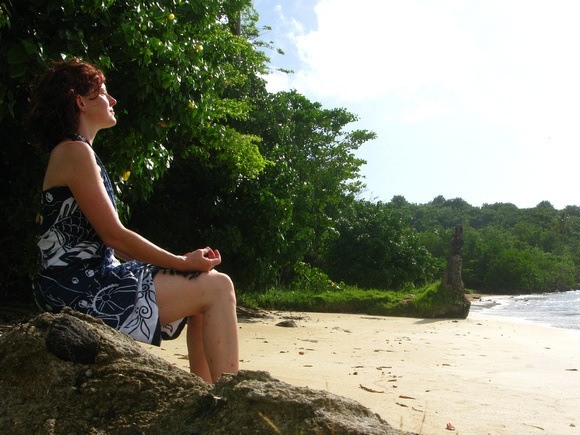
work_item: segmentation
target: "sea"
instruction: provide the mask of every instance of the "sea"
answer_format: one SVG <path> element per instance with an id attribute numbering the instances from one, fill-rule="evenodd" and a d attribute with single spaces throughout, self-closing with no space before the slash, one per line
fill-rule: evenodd
<path id="1" fill-rule="evenodd" d="M 569 329 L 580 332 L 580 290 L 571 290 L 571 291 L 512 296 L 482 296 L 479 301 L 472 302 L 470 311 L 477 314 L 509 317 L 518 320 L 522 320 L 556 328 Z"/>

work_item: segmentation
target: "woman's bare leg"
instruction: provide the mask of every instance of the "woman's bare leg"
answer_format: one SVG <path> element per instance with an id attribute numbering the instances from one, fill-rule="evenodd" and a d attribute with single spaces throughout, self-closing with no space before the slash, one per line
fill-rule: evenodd
<path id="1" fill-rule="evenodd" d="M 201 341 L 213 383 L 224 373 L 238 373 L 239 367 L 236 305 L 236 300 L 233 285 L 230 279 L 227 275 L 212 270 L 208 273 L 203 273 L 195 279 L 188 279 L 178 275 L 172 275 L 160 272 L 154 277 L 154 282 L 161 324 L 167 324 L 182 318 L 202 314 Z"/>
<path id="2" fill-rule="evenodd" d="M 199 376 L 207 382 L 212 382 L 211 372 L 210 371 L 205 354 L 203 343 L 203 315 L 193 315 L 188 318 L 187 335 L 188 356 L 189 360 L 190 372 Z"/>

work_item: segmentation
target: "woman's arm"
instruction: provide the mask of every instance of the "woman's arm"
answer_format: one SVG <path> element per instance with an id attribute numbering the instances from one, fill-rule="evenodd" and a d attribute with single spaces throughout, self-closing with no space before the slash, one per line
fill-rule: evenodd
<path id="1" fill-rule="evenodd" d="M 59 177 L 70 189 L 81 209 L 93 227 L 105 244 L 126 256 L 165 268 L 186 271 L 193 270 L 205 272 L 210 270 L 221 262 L 221 258 L 218 252 L 208 248 L 200 249 L 184 255 L 175 255 L 157 246 L 138 234 L 126 228 L 120 221 L 118 215 L 107 194 L 100 175 L 100 170 L 91 147 L 83 142 L 71 142 L 61 143 L 53 152 L 49 166 L 53 165 L 52 169 L 59 171 Z"/>

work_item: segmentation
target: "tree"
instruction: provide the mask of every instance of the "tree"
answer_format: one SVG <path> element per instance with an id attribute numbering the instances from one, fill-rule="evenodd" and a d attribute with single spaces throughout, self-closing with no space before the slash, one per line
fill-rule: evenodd
<path id="1" fill-rule="evenodd" d="M 323 263 L 323 269 L 332 279 L 365 288 L 399 289 L 409 284 L 423 284 L 433 278 L 433 259 L 429 253 L 420 243 L 416 234 L 406 223 L 397 212 L 381 203 L 373 203 L 365 201 L 358 201 L 353 204 L 352 213 L 343 215 L 336 227 L 338 235 L 328 244 Z"/>
<path id="2" fill-rule="evenodd" d="M 261 136 L 260 151 L 268 163 L 259 176 L 230 179 L 223 176 L 223 170 L 205 172 L 196 158 L 177 160 L 166 177 L 157 187 L 150 201 L 134 213 L 132 223 L 150 237 L 176 249 L 185 249 L 184 240 L 196 240 L 218 246 L 224 254 L 225 261 L 222 266 L 235 280 L 241 290 L 257 290 L 281 283 L 289 283 L 293 278 L 295 268 L 304 261 L 317 266 L 320 255 L 320 247 L 333 229 L 334 223 L 359 190 L 358 173 L 362 161 L 353 155 L 353 151 L 375 135 L 365 131 L 347 131 L 346 126 L 357 118 L 343 109 L 325 109 L 296 92 L 267 93 L 257 84 L 253 87 L 252 108 L 247 121 L 236 121 L 237 128 L 249 134 Z M 159 231 L 152 222 L 171 209 L 178 209 L 181 217 L 178 226 L 168 231 Z"/>
<path id="3" fill-rule="evenodd" d="M 578 207 L 570 206 L 561 211 L 557 210 L 546 200 L 529 209 L 520 209 L 513 204 L 505 203 L 485 204 L 480 207 L 472 207 L 461 199 L 447 200 L 439 195 L 430 203 L 422 205 L 410 205 L 397 202 L 389 203 L 395 210 L 410 216 L 409 221 L 412 227 L 418 230 L 420 241 L 434 257 L 439 269 L 444 264 L 446 243 L 450 236 L 450 230 L 455 223 L 463 223 L 465 234 L 463 266 L 463 279 L 467 288 L 490 292 L 516 292 L 549 291 L 573 288 L 580 279 L 580 219 L 578 215 Z"/>
<path id="4" fill-rule="evenodd" d="M 154 181 L 162 176 L 175 158 L 194 156 L 205 163 L 204 169 L 210 171 L 217 166 L 228 169 L 227 177 L 253 177 L 265 167 L 265 161 L 259 151 L 257 137 L 243 133 L 232 127 L 232 120 L 246 118 L 250 106 L 233 91 L 244 86 L 250 76 L 257 76 L 265 70 L 266 58 L 245 35 L 232 34 L 229 22 L 250 6 L 250 0 L 211 0 L 200 2 L 181 0 L 159 0 L 154 2 L 142 0 L 28 0 L 0 2 L 0 127 L 3 132 L 0 142 L 0 181 L 3 187 L 0 199 L 0 213 L 8 226 L 2 238 L 3 251 L 0 255 L 0 270 L 4 270 L 3 285 L 9 280 L 6 275 L 22 275 L 35 269 L 36 250 L 34 246 L 35 222 L 44 157 L 35 153 L 27 138 L 24 121 L 30 85 L 45 69 L 50 60 L 76 56 L 95 63 L 106 71 L 109 91 L 120 101 L 115 110 L 119 121 L 116 128 L 100 134 L 97 149 L 118 185 L 123 185 L 121 199 L 126 203 L 144 198 L 151 193 Z"/>

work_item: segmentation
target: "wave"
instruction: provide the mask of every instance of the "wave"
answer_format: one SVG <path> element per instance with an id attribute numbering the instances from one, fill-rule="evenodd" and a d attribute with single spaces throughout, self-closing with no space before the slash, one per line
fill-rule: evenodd
<path id="1" fill-rule="evenodd" d="M 524 295 L 512 296 L 493 296 L 483 297 L 480 301 L 472 303 L 472 311 L 484 314 L 509 317 L 526 320 L 558 328 L 580 330 L 580 290 L 571 290 L 571 291 Z"/>

